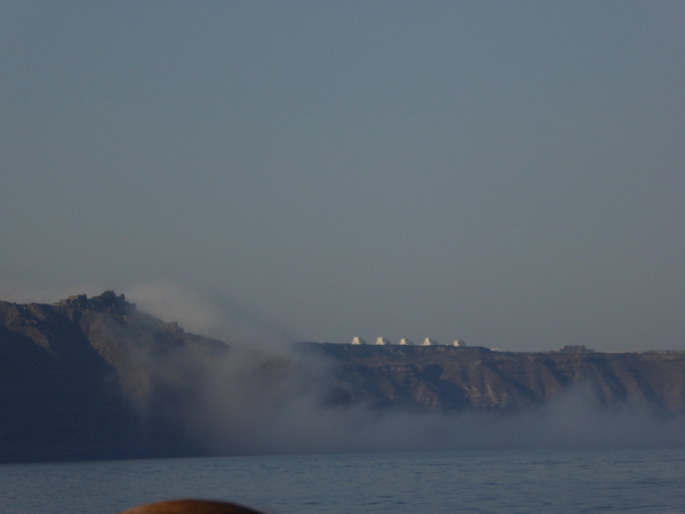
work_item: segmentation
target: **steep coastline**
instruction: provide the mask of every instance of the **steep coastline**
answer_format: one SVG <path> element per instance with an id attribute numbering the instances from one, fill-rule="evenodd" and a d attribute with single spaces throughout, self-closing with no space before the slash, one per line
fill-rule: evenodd
<path id="1" fill-rule="evenodd" d="M 192 444 L 155 414 L 155 403 L 162 401 L 164 382 L 156 375 L 160 363 L 172 353 L 182 350 L 196 354 L 221 351 L 227 348 L 223 343 L 185 333 L 174 324 L 168 324 L 140 312 L 122 296 L 109 291 L 89 299 L 83 294 L 52 304 L 19 304 L 0 301 L 0 460 L 49 460 L 157 456 L 188 452 Z"/>
<path id="2" fill-rule="evenodd" d="M 290 430 L 292 439 L 301 439 L 300 431 L 333 412 L 345 420 L 348 412 L 396 412 L 449 415 L 472 412 L 508 415 L 540 409 L 568 391 L 579 393 L 589 404 L 606 411 L 637 409 L 656 419 L 685 419 L 685 352 L 604 353 L 600 352 L 557 353 L 500 352 L 478 347 L 364 345 L 299 343 L 288 353 L 230 347 L 223 342 L 187 333 L 175 323 L 167 323 L 141 312 L 123 296 L 109 291 L 90 299 L 81 294 L 50 305 L 0 302 L 0 461 L 67 460 L 279 451 L 280 446 L 271 442 L 283 436 L 282 428 Z M 308 419 L 297 413 L 306 405 Z"/>
<path id="3" fill-rule="evenodd" d="M 549 352 L 534 353 L 493 351 L 482 347 L 348 345 L 308 343 L 308 350 L 318 352 L 332 360 L 339 387 L 346 391 L 351 402 L 364 402 L 378 407 L 436 411 L 476 410 L 514 412 L 543 405 L 571 388 L 576 388 L 597 407 L 616 408 L 629 404 L 647 409 L 657 416 L 680 415 L 685 414 L 685 352 L 665 351 L 626 353 L 583 352 L 575 353 Z"/>

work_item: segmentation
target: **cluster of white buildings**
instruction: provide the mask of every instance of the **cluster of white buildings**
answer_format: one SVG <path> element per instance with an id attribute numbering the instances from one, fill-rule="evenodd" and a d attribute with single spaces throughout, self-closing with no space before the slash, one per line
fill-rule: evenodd
<path id="1" fill-rule="evenodd" d="M 419 346 L 435 346 L 440 345 L 437 340 L 433 339 L 427 336 Z M 378 337 L 375 342 L 376 345 L 388 345 L 392 344 L 388 338 L 382 337 Z M 368 343 L 365 340 L 359 337 L 354 337 L 351 344 L 356 345 L 364 345 Z M 414 345 L 414 343 L 406 338 L 401 338 L 399 341 L 399 345 Z M 449 346 L 465 346 L 465 342 L 460 340 L 456 340 Z"/>

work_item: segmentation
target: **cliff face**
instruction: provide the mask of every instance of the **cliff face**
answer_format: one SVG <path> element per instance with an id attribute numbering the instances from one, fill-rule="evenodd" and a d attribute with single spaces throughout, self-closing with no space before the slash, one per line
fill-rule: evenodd
<path id="1" fill-rule="evenodd" d="M 569 390 L 579 391 L 591 403 L 606 410 L 633 406 L 658 418 L 685 416 L 685 352 L 606 353 L 508 353 L 473 347 L 358 346 L 302 342 L 290 355 L 238 348 L 185 332 L 174 323 L 167 323 L 140 312 L 122 296 L 107 291 L 98 297 L 75 296 L 51 305 L 0 302 L 0 461 L 110 458 L 277 451 L 286 434 L 296 443 L 312 431 L 318 421 L 327 437 L 335 437 L 327 427 L 336 427 L 350 418 L 350 431 L 363 406 L 371 411 L 455 413 L 477 411 L 507 414 L 539 408 Z"/>
<path id="2" fill-rule="evenodd" d="M 227 350 L 223 343 L 187 334 L 173 324 L 167 324 L 139 312 L 121 296 L 107 292 L 100 296 L 89 299 L 81 295 L 50 305 L 0 302 L 0 460 L 69 459 L 148 456 L 189 452 L 192 445 L 155 411 L 155 404 L 170 400 L 159 371 L 159 363 L 182 351 L 195 355 L 204 355 Z"/>
<path id="3" fill-rule="evenodd" d="M 401 408 L 420 411 L 458 411 L 469 410 L 511 412 L 542 406 L 562 393 L 573 389 L 580 392 L 596 407 L 619 408 L 628 405 L 645 409 L 658 416 L 685 415 L 685 352 L 606 353 L 594 352 L 568 353 L 519 353 L 492 351 L 480 347 L 343 345 L 329 344 L 303 344 L 302 351 L 316 352 L 330 359 L 340 397 L 352 403 L 363 402 L 379 408 Z"/>

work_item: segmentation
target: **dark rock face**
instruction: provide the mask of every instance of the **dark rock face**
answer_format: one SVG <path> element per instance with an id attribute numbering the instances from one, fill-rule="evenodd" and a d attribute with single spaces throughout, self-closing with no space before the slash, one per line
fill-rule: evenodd
<path id="1" fill-rule="evenodd" d="M 423 412 L 453 413 L 475 411 L 508 414 L 541 407 L 569 389 L 579 390 L 593 404 L 607 410 L 632 405 L 661 418 L 685 417 L 685 352 L 606 353 L 588 352 L 510 353 L 475 347 L 359 346 L 301 342 L 290 356 L 246 349 L 186 333 L 174 323 L 166 323 L 139 311 L 123 297 L 108 291 L 97 297 L 75 296 L 51 305 L 0 302 L 0 461 L 52 460 L 197 455 L 201 454 L 269 451 L 270 436 L 252 437 L 252 433 L 278 434 L 279 427 L 270 425 L 289 411 L 299 412 L 306 398 L 310 420 L 332 411 L 343 417 L 348 407 Z"/>
<path id="2" fill-rule="evenodd" d="M 155 367 L 145 360 L 162 360 L 173 350 L 208 352 L 224 351 L 227 347 L 222 343 L 186 334 L 173 324 L 167 324 L 139 312 L 121 296 L 108 292 L 88 300 L 83 294 L 51 305 L 37 304 L 21 305 L 0 301 L 0 460 L 50 460 L 153 456 L 191 452 L 196 449 L 166 421 L 155 415 L 153 404 L 168 401 L 162 382 L 155 377 Z"/>
<path id="3" fill-rule="evenodd" d="M 571 388 L 577 388 L 594 405 L 606 408 L 619 408 L 629 404 L 645 409 L 658 416 L 685 415 L 685 352 L 604 353 L 596 352 L 566 353 L 562 352 L 534 353 L 498 352 L 479 347 L 342 345 L 313 343 L 301 345 L 302 351 L 318 353 L 331 360 L 339 395 L 351 403 L 362 402 L 381 408 L 396 407 L 420 411 L 452 411 L 475 410 L 508 413 L 541 406 Z"/>

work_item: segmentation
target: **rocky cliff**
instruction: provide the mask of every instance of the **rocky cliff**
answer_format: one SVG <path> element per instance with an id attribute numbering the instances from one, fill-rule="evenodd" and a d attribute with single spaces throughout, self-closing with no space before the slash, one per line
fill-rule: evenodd
<path id="1" fill-rule="evenodd" d="M 49 305 L 0 302 L 0 461 L 108 458 L 259 452 L 308 449 L 307 443 L 320 437 L 323 450 L 341 436 L 340 426 L 370 425 L 370 417 L 360 418 L 359 412 L 447 413 L 480 412 L 508 414 L 539 409 L 566 391 L 577 390 L 593 405 L 606 409 L 638 408 L 656 419 L 685 418 L 685 352 L 605 353 L 523 353 L 497 352 L 475 347 L 359 346 L 301 342 L 289 353 L 231 347 L 219 341 L 187 333 L 183 329 L 140 312 L 122 296 L 109 291 L 92 298 L 80 295 Z M 319 422 L 325 437 L 312 428 Z"/>
<path id="2" fill-rule="evenodd" d="M 184 453 L 193 446 L 155 411 L 163 412 L 157 404 L 169 401 L 162 374 L 163 362 L 182 351 L 196 360 L 201 356 L 228 350 L 223 343 L 188 334 L 174 324 L 168 324 L 140 312 L 122 296 L 109 291 L 97 297 L 75 296 L 51 305 L 35 303 L 24 305 L 0 301 L 0 460 L 69 459 L 147 456 Z"/>
<path id="3" fill-rule="evenodd" d="M 593 405 L 613 410 L 628 405 L 645 409 L 657 416 L 685 415 L 685 352 L 660 351 L 639 353 L 606 353 L 589 351 L 532 353 L 492 351 L 483 347 L 352 345 L 307 343 L 301 346 L 304 351 L 319 353 L 333 362 L 331 371 L 344 398 L 353 403 L 363 402 L 380 408 L 400 408 L 422 411 L 457 411 L 470 410 L 512 412 L 539 407 L 572 388 L 585 396 Z"/>

